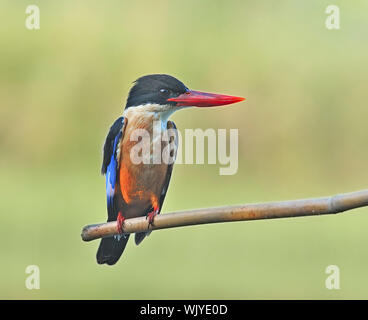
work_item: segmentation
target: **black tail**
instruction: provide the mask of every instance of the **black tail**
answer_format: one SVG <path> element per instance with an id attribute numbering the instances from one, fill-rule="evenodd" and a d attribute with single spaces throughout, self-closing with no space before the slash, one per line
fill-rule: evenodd
<path id="1" fill-rule="evenodd" d="M 149 232 L 143 232 L 135 233 L 135 241 L 136 245 L 138 245 L 142 242 L 145 237 L 150 235 L 151 231 L 147 231 Z"/>
<path id="2" fill-rule="evenodd" d="M 98 264 L 103 264 L 105 263 L 109 265 L 114 265 L 118 261 L 124 250 L 129 239 L 129 234 L 125 234 L 125 235 L 106 238 L 102 238 L 96 255 Z"/>
<path id="3" fill-rule="evenodd" d="M 139 245 L 143 240 L 146 237 L 147 233 L 145 232 L 141 232 L 139 233 L 135 233 L 135 241 L 136 245 Z"/>

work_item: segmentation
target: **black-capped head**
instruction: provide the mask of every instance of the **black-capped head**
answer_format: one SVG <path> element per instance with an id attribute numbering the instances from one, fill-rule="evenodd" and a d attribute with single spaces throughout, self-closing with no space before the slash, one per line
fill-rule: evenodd
<path id="1" fill-rule="evenodd" d="M 176 105 L 177 103 L 173 101 L 168 101 L 168 99 L 177 97 L 189 91 L 187 87 L 180 81 L 174 77 L 164 74 L 153 74 L 140 77 L 134 82 L 134 86 L 130 90 L 126 105 L 126 108 L 147 104 L 170 105 Z"/>
<path id="2" fill-rule="evenodd" d="M 156 104 L 160 107 L 155 109 L 158 111 L 174 111 L 186 107 L 196 106 L 197 107 L 212 107 L 226 105 L 246 100 L 244 98 L 240 97 L 218 94 L 189 90 L 182 82 L 171 76 L 163 74 L 154 74 L 141 77 L 135 81 L 134 85 L 131 89 L 127 101 L 126 108 L 135 107 L 150 104 Z"/>

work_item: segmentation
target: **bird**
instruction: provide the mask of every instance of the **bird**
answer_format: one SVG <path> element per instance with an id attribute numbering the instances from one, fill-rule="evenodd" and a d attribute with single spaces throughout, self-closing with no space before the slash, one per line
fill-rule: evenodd
<path id="1" fill-rule="evenodd" d="M 106 187 L 108 222 L 116 221 L 119 234 L 101 239 L 96 256 L 98 264 L 114 265 L 122 255 L 131 234 L 123 234 L 124 219 L 145 216 L 148 220 L 148 227 L 147 232 L 135 233 L 135 242 L 138 246 L 150 232 L 149 227 L 154 224 L 154 218 L 160 213 L 168 188 L 175 160 L 178 143 L 178 138 L 176 124 L 168 119 L 175 111 L 190 107 L 211 107 L 231 104 L 245 100 L 245 98 L 226 95 L 202 92 L 188 89 L 181 81 L 172 76 L 165 74 L 149 74 L 141 77 L 134 81 L 129 93 L 123 113 L 111 126 L 106 138 L 103 148 L 103 158 L 101 172 L 105 177 Z M 146 145 L 147 161 L 135 161 L 132 157 L 133 151 L 142 140 L 137 139 L 137 132 L 142 132 L 143 129 L 151 139 Z M 171 161 L 154 161 L 153 151 L 155 147 L 162 150 L 168 147 Z M 163 138 L 163 132 L 174 131 L 169 141 Z M 154 131 L 161 133 L 154 137 Z"/>

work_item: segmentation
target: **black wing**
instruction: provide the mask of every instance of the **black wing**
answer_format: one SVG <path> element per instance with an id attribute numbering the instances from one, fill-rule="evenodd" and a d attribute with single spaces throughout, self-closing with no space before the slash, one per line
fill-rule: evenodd
<path id="1" fill-rule="evenodd" d="M 168 167 L 165 184 L 160 197 L 160 212 L 167 192 L 171 177 L 174 164 L 176 157 L 178 145 L 178 137 L 177 128 L 174 122 L 172 121 L 168 121 L 168 129 L 176 130 L 175 131 L 174 141 L 175 146 L 174 150 L 173 163 L 169 164 Z"/>
<path id="2" fill-rule="evenodd" d="M 116 198 L 115 193 L 116 190 L 118 173 L 120 161 L 120 143 L 122 139 L 127 121 L 124 117 L 119 117 L 114 123 L 111 127 L 108 134 L 104 145 L 103 152 L 103 160 L 101 172 L 106 175 L 106 191 L 107 201 L 108 217 L 108 221 L 116 220 L 118 214 L 117 209 Z"/>
<path id="3" fill-rule="evenodd" d="M 106 175 L 106 191 L 107 199 L 108 221 L 116 220 L 118 215 L 118 199 L 116 195 L 116 190 L 120 159 L 120 143 L 124 134 L 124 130 L 128 120 L 121 116 L 113 124 L 110 129 L 105 142 L 103 150 L 103 160 L 101 172 Z M 113 265 L 118 261 L 126 246 L 129 236 L 125 234 L 101 239 L 99 247 L 96 256 L 98 264 L 104 264 Z"/>

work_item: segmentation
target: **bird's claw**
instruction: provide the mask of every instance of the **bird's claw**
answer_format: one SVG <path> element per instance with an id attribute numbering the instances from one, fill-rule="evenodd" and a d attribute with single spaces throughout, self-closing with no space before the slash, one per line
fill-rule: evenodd
<path id="1" fill-rule="evenodd" d="M 119 233 L 122 234 L 123 232 L 123 226 L 125 219 L 119 211 L 119 213 L 117 219 L 117 228 Z"/>
<path id="2" fill-rule="evenodd" d="M 157 208 L 153 210 L 146 215 L 146 221 L 148 218 L 148 229 L 149 227 L 154 225 L 154 220 L 155 216 L 157 216 L 159 212 L 159 209 Z"/>

